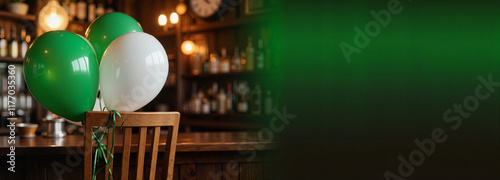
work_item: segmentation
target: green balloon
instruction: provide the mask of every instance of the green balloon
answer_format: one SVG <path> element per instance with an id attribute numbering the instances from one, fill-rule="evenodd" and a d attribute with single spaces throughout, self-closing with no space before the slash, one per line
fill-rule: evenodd
<path id="1" fill-rule="evenodd" d="M 127 33 L 132 32 L 143 32 L 143 31 L 139 23 L 133 18 L 123 13 L 113 12 L 114 13 L 109 13 L 102 16 L 93 21 L 86 31 L 85 35 L 95 49 L 99 65 L 104 52 L 111 42 L 120 36 Z"/>
<path id="2" fill-rule="evenodd" d="M 85 121 L 85 111 L 92 111 L 97 94 L 99 81 L 99 67 L 97 63 L 96 56 L 92 48 L 83 37 L 67 31 L 52 31 L 43 34 L 34 41 L 27 52 L 23 64 L 25 80 L 29 89 L 38 102 L 54 113 L 72 121 Z"/>

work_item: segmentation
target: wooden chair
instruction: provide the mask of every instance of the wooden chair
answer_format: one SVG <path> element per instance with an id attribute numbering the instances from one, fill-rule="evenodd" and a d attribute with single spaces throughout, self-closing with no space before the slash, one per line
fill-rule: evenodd
<path id="1" fill-rule="evenodd" d="M 168 127 L 168 133 L 166 139 L 165 151 L 163 162 L 162 179 L 173 180 L 173 171 L 175 154 L 180 115 L 178 112 L 119 112 L 124 119 L 123 128 L 124 129 L 121 174 L 121 179 L 128 179 L 130 155 L 131 151 L 132 131 L 133 127 L 139 127 L 139 138 L 137 156 L 137 170 L 136 179 L 143 179 L 144 171 L 145 150 L 146 146 L 147 128 L 154 127 L 153 140 L 151 144 L 151 166 L 149 174 L 151 179 L 155 179 L 157 161 L 161 127 Z M 85 132 L 85 140 L 84 145 L 85 149 L 84 162 L 84 180 L 90 180 L 92 176 L 92 160 L 93 156 L 92 149 L 93 144 L 92 137 L 92 127 L 97 126 L 101 126 L 105 127 L 107 125 L 110 112 L 104 111 L 89 111 L 86 113 Z M 117 114 L 115 124 L 117 129 L 119 129 L 122 121 Z M 106 147 L 111 151 L 111 144 L 112 136 L 110 135 L 107 138 L 107 143 Z M 105 178 L 108 179 L 108 172 L 105 168 Z M 113 131 L 112 127 L 109 127 L 109 134 Z M 121 144 L 115 140 L 115 146 Z M 109 167 L 113 167 L 113 162 L 111 162 Z M 115 157 L 114 161 L 119 160 Z"/>

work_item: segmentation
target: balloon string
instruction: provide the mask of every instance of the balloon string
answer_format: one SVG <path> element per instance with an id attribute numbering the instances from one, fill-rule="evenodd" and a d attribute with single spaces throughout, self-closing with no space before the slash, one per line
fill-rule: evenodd
<path id="1" fill-rule="evenodd" d="M 109 163 L 113 161 L 114 156 L 112 152 L 113 152 L 115 135 L 115 129 L 116 115 L 117 115 L 122 119 L 122 123 L 120 127 L 121 128 L 123 128 L 123 124 L 125 120 L 124 120 L 122 116 L 119 112 L 115 110 L 111 110 L 108 123 L 105 129 L 99 137 L 98 133 L 99 135 L 100 126 L 97 127 L 93 129 L 92 137 L 96 142 L 96 144 L 94 160 L 93 172 L 92 179 L 95 180 L 99 172 L 106 167 L 108 167 L 107 168 L 109 172 L 109 179 L 113 179 L 112 174 L 111 168 L 109 164 Z M 104 135 L 108 134 L 108 131 L 111 126 L 112 125 L 113 132 L 112 133 L 111 150 L 108 150 L 107 148 L 102 142 Z M 104 166 L 97 169 L 98 163 L 101 158 L 104 159 L 105 164 Z M 109 158 L 106 158 L 106 153 L 109 154 Z"/>

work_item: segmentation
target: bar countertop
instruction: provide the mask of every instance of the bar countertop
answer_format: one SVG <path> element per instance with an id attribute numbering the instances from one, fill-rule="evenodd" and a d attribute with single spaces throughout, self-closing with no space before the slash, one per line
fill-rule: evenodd
<path id="1" fill-rule="evenodd" d="M 226 151 L 230 151 L 253 150 L 257 149 L 261 150 L 266 149 L 275 149 L 275 143 L 271 142 L 261 142 L 257 141 L 258 133 L 254 132 L 208 132 L 206 133 L 179 133 L 178 136 L 176 151 L 179 152 L 193 152 Z M 0 136 L 0 154 L 9 154 L 11 146 L 14 146 L 16 155 L 32 155 L 55 154 L 81 153 L 83 149 L 84 138 L 83 135 L 71 135 L 61 138 L 49 138 L 38 135 L 35 138 L 27 139 L 15 137 L 15 143 L 9 144 L 9 136 Z M 121 152 L 121 144 L 115 144 L 117 152 Z M 137 147 L 137 143 L 134 144 L 134 137 L 133 135 L 132 144 L 132 148 Z M 160 148 L 165 145 L 165 141 L 160 141 Z M 116 135 L 116 139 L 123 138 L 119 135 Z"/>

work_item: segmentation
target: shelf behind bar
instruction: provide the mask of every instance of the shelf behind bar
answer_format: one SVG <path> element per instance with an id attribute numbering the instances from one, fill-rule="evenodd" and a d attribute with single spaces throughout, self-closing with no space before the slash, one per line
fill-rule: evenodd
<path id="1" fill-rule="evenodd" d="M 29 15 L 31 14 L 25 15 L 21 15 L 6 11 L 0 11 L 0 17 L 5 18 L 21 20 L 24 20 L 35 21 L 36 17 L 35 15 Z"/>
<path id="2" fill-rule="evenodd" d="M 265 127 L 265 125 L 256 123 L 241 122 L 225 121 L 205 120 L 200 120 L 184 119 L 180 121 L 180 125 L 196 127 L 211 128 L 221 128 L 230 129 L 249 130 L 261 128 Z"/>
<path id="3" fill-rule="evenodd" d="M 270 119 L 271 117 L 271 115 L 262 115 L 244 114 L 240 114 L 236 113 L 232 114 L 219 114 L 215 113 L 205 114 L 185 113 L 181 113 L 182 117 L 190 118 L 194 118 L 198 119 L 203 118 L 207 118 L 226 119 L 242 119 L 240 120 L 249 119 L 257 119 L 260 121 L 263 119 Z"/>
<path id="4" fill-rule="evenodd" d="M 227 21 L 223 21 L 208 23 L 207 24 L 195 25 L 188 26 L 182 29 L 183 34 L 184 33 L 194 33 L 198 32 L 214 30 L 226 28 L 233 28 L 239 26 L 249 25 L 253 24 L 260 23 L 262 22 L 263 18 L 259 17 L 247 17 L 249 18 Z"/>
<path id="5" fill-rule="evenodd" d="M 222 73 L 212 74 L 206 73 L 195 75 L 190 74 L 188 75 L 183 75 L 184 78 L 191 79 L 214 78 L 219 78 L 228 77 L 232 78 L 237 77 L 250 77 L 252 76 L 257 77 L 261 76 L 268 75 L 268 72 L 266 71 L 243 71 L 245 72 L 240 72 Z"/>
<path id="6" fill-rule="evenodd" d="M 5 57 L 0 57 L 0 62 L 16 63 L 23 63 L 24 59 L 23 58 L 19 58 Z"/>

